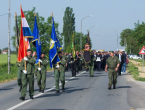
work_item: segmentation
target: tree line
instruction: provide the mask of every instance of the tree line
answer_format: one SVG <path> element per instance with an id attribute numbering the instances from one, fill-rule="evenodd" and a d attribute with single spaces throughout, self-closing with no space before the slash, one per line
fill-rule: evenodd
<path id="1" fill-rule="evenodd" d="M 126 48 L 127 53 L 130 54 L 139 54 L 139 51 L 143 48 L 141 47 L 145 46 L 145 24 L 144 22 L 140 23 L 139 21 L 136 23 L 134 23 L 134 27 L 135 25 L 134 29 L 125 29 L 121 32 L 120 37 L 121 41 L 120 44 L 121 46 L 125 46 Z"/>

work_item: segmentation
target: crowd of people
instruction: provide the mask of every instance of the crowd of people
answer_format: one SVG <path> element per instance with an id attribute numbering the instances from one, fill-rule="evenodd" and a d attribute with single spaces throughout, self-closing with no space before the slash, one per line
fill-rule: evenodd
<path id="1" fill-rule="evenodd" d="M 76 68 L 75 71 L 78 72 L 82 70 L 82 66 L 85 66 L 85 62 L 83 58 L 83 53 L 81 52 L 76 51 L 76 55 L 75 58 L 74 58 L 73 58 L 72 54 L 67 52 L 62 54 L 66 57 L 67 64 L 66 66 L 66 70 L 67 72 L 69 68 L 73 70 L 74 72 L 74 68 Z M 105 69 L 107 59 L 110 57 L 110 52 L 103 52 L 97 51 L 99 52 L 93 51 L 93 56 L 94 56 L 96 60 L 94 62 L 94 70 L 100 71 L 104 71 Z M 124 51 L 118 50 L 120 51 L 114 51 L 114 55 L 118 57 L 120 62 L 119 71 L 118 73 L 119 75 L 127 73 L 126 72 L 126 64 L 127 56 Z M 75 59 L 76 64 L 74 66 L 74 59 Z M 88 71 L 88 68 L 85 69 Z M 72 76 L 74 76 L 73 74 Z"/>
<path id="2" fill-rule="evenodd" d="M 114 87 L 113 87 L 115 90 L 115 85 L 117 81 L 117 76 L 126 73 L 126 60 L 127 54 L 126 56 L 125 52 L 120 51 L 110 52 L 102 52 L 90 51 L 90 61 L 88 62 L 85 61 L 83 52 L 76 51 L 75 54 L 69 53 L 64 53 L 63 51 L 59 51 L 58 54 L 58 56 L 60 60 L 60 62 L 55 65 L 53 65 L 54 70 L 55 84 L 56 89 L 56 93 L 59 93 L 59 81 L 61 81 L 62 91 L 63 92 L 65 92 L 65 71 L 69 71 L 70 70 L 72 74 L 72 77 L 76 77 L 78 73 L 84 69 L 86 69 L 86 71 L 89 71 L 89 75 L 90 77 L 94 77 L 94 71 L 96 70 L 100 72 L 108 69 L 109 79 L 109 88 L 107 89 L 111 89 L 112 83 L 112 79 L 113 77 Z M 19 87 L 20 87 L 19 92 L 20 90 L 21 94 L 20 100 L 25 100 L 25 98 L 27 91 L 27 82 L 29 85 L 29 93 L 30 99 L 33 99 L 34 91 L 34 73 L 37 78 L 37 83 L 39 88 L 39 92 L 45 93 L 44 92 L 46 85 L 46 77 L 48 61 L 45 56 L 45 52 L 42 52 L 41 54 L 41 58 L 38 60 L 39 64 L 37 65 L 35 65 L 36 59 L 35 57 L 32 57 L 32 50 L 30 49 L 27 50 L 27 55 L 18 65 L 18 75 L 17 79 Z M 113 69 L 113 70 L 110 69 L 114 68 Z M 117 72 L 118 74 L 118 75 L 116 74 Z"/>

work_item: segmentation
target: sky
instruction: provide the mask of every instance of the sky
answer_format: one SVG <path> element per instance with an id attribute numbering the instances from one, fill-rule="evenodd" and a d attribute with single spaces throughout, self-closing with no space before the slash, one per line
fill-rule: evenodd
<path id="1" fill-rule="evenodd" d="M 38 12 L 40 16 L 44 16 L 46 21 L 47 17 L 51 16 L 51 12 L 53 12 L 54 16 L 54 20 L 59 23 L 59 31 L 62 32 L 62 19 L 65 10 L 68 6 L 72 8 L 75 15 L 76 20 L 75 21 L 76 31 L 79 32 L 81 31 L 81 20 L 85 17 L 89 15 L 94 15 L 83 20 L 82 25 L 82 32 L 87 35 L 87 29 L 88 31 L 90 27 L 94 26 L 96 27 L 91 28 L 90 31 L 90 36 L 92 40 L 92 49 L 94 49 L 98 50 L 103 49 L 107 51 L 109 50 L 113 50 L 113 51 L 117 50 L 117 49 L 117 33 L 119 37 L 123 29 L 129 28 L 132 29 L 134 28 L 134 23 L 138 21 L 139 20 L 140 22 L 145 21 L 145 0 L 69 0 L 69 2 L 65 2 L 68 0 L 10 0 L 11 6 L 11 13 L 13 16 L 11 16 L 11 37 L 15 34 L 13 30 L 13 28 L 15 25 L 15 21 L 14 16 L 16 11 L 18 16 L 19 14 L 20 16 L 20 3 L 22 6 L 23 11 L 32 10 L 33 7 L 36 7 L 36 12 Z M 1 1 L 0 5 L 0 27 L 1 25 L 0 34 L 0 49 L 2 49 L 6 47 L 8 47 L 8 13 L 8 8 L 9 0 L 0 0 Z M 122 49 L 125 47 L 121 47 L 119 43 L 118 44 L 118 48 Z M 11 41 L 11 50 L 15 50 L 14 49 Z M 120 38 L 119 38 L 118 37 L 118 43 L 119 42 L 120 42 Z M 7 14 L 3 16 L 1 16 L 3 14 Z"/>

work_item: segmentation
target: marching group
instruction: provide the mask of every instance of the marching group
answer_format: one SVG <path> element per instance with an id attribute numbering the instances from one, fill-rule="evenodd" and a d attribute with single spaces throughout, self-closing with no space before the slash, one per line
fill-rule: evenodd
<path id="1" fill-rule="evenodd" d="M 71 53 L 64 53 L 63 51 L 59 51 L 58 54 L 58 56 L 60 60 L 56 65 L 53 65 L 54 70 L 55 84 L 56 89 L 56 93 L 59 93 L 59 81 L 61 81 L 62 92 L 65 92 L 65 71 L 71 70 L 72 74 L 72 77 L 76 77 L 76 74 L 84 68 L 87 71 L 89 71 L 89 76 L 92 77 L 94 76 L 94 70 L 100 71 L 102 70 L 107 72 L 108 70 L 109 81 L 109 85 L 108 89 L 110 90 L 113 83 L 113 89 L 117 88 L 115 87 L 117 82 L 117 77 L 123 73 L 125 74 L 126 70 L 126 64 L 127 58 L 126 60 L 127 55 L 123 52 L 120 51 L 116 52 L 110 51 L 112 52 L 101 52 L 91 51 L 90 53 L 91 59 L 89 63 L 86 63 L 84 57 L 83 52 L 78 52 L 77 50 L 73 56 Z M 45 93 L 44 92 L 46 85 L 46 77 L 48 61 L 45 56 L 45 52 L 42 52 L 41 54 L 41 58 L 37 61 L 39 61 L 39 65 L 35 65 L 36 59 L 35 57 L 32 57 L 32 51 L 33 50 L 29 49 L 27 51 L 27 57 L 23 57 L 25 58 L 20 62 L 18 64 L 18 68 L 17 81 L 20 88 L 19 90 L 21 93 L 20 101 L 21 100 L 25 100 L 25 98 L 27 91 L 27 82 L 29 85 L 29 93 L 30 99 L 33 99 L 34 91 L 34 74 L 37 78 L 37 83 L 39 88 L 39 92 Z"/>

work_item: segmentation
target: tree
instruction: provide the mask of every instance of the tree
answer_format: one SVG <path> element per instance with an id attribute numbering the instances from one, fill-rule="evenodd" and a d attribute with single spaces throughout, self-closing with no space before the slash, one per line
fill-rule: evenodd
<path id="1" fill-rule="evenodd" d="M 71 41 L 72 37 L 71 37 L 73 33 L 75 30 L 75 16 L 74 18 L 75 14 L 73 13 L 73 9 L 69 7 L 67 7 L 63 18 L 63 29 L 64 43 L 64 50 L 67 50 L 67 47 L 70 47 L 71 43 Z"/>
<path id="2" fill-rule="evenodd" d="M 47 18 L 46 22 L 44 18 L 45 17 L 40 16 L 38 12 L 36 13 L 37 17 L 37 22 L 39 30 L 40 42 L 41 40 L 42 46 L 42 51 L 44 51 L 48 53 L 49 51 L 49 50 L 50 44 L 49 46 L 51 36 L 52 22 L 52 18 L 51 16 Z M 34 6 L 32 10 L 24 11 L 24 13 L 30 28 L 33 33 L 34 22 L 35 18 L 34 14 L 36 11 L 35 12 L 36 8 Z M 56 23 L 55 24 L 56 34 L 61 44 L 62 44 L 62 37 L 61 37 L 59 32 L 58 29 L 58 25 L 60 24 Z M 19 16 L 18 17 L 19 30 L 20 30 L 21 22 L 21 15 Z M 15 34 L 11 39 L 13 43 L 13 47 L 15 48 Z M 36 48 L 32 45 L 31 43 L 31 48 Z M 13 28 L 14 30 L 15 33 L 15 27 Z"/>
<path id="3" fill-rule="evenodd" d="M 144 32 L 145 28 L 145 24 L 143 21 L 140 25 L 139 21 L 136 23 L 134 23 L 135 27 L 134 29 L 126 29 L 121 32 L 120 39 L 121 37 L 121 43 L 120 41 L 121 46 L 124 46 L 124 40 L 126 40 L 127 47 L 126 49 L 127 53 L 131 53 L 138 54 L 141 48 L 144 46 L 145 42 L 145 30 Z"/>

